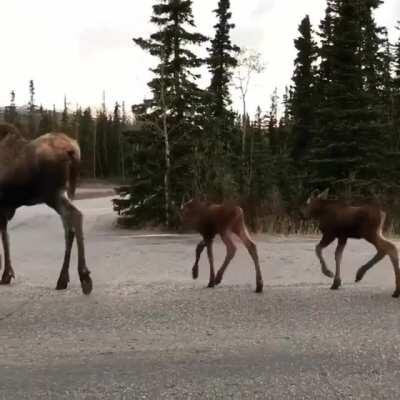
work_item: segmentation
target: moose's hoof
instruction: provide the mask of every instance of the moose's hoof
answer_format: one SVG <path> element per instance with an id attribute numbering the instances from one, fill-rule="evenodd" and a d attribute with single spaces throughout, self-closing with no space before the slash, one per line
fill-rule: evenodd
<path id="1" fill-rule="evenodd" d="M 63 290 L 67 289 L 68 283 L 68 281 L 64 279 L 61 280 L 59 279 L 56 286 L 56 290 Z"/>
<path id="2" fill-rule="evenodd" d="M 360 267 L 356 274 L 355 282 L 360 282 L 363 278 L 365 274 L 366 270 L 361 267 L 361 269 Z"/>
<path id="3" fill-rule="evenodd" d="M 218 275 L 217 275 L 214 281 L 214 285 L 219 285 L 222 281 L 222 276 Z"/>
<path id="4" fill-rule="evenodd" d="M 333 272 L 328 269 L 324 269 L 323 268 L 322 273 L 329 278 L 333 278 L 334 276 Z"/>
<path id="5" fill-rule="evenodd" d="M 213 288 L 215 285 L 214 281 L 211 281 L 209 282 L 207 287 L 209 288 Z"/>
<path id="6" fill-rule="evenodd" d="M 392 295 L 393 298 L 397 298 L 400 297 L 400 289 L 396 289 Z"/>
<path id="7" fill-rule="evenodd" d="M 194 267 L 193 267 L 192 272 L 192 277 L 194 280 L 198 279 L 199 273 L 198 268 Z"/>
<path id="8" fill-rule="evenodd" d="M 61 275 L 57 281 L 56 290 L 64 290 L 67 288 L 69 281 L 69 275 L 67 274 L 65 275 Z"/>
<path id="9" fill-rule="evenodd" d="M 12 278 L 14 278 L 14 275 L 10 274 L 4 275 L 4 273 L 0 282 L 1 285 L 9 285 L 11 282 Z"/>
<path id="10" fill-rule="evenodd" d="M 81 280 L 81 285 L 82 291 L 85 295 L 89 295 L 92 291 L 93 287 L 92 281 L 89 275 L 82 277 Z"/>
<path id="11" fill-rule="evenodd" d="M 257 284 L 255 292 L 258 293 L 262 293 L 263 291 L 263 284 L 261 283 L 262 284 Z"/>
<path id="12" fill-rule="evenodd" d="M 331 287 L 331 290 L 336 290 L 340 288 L 341 284 L 341 279 L 334 279 L 334 281 Z"/>

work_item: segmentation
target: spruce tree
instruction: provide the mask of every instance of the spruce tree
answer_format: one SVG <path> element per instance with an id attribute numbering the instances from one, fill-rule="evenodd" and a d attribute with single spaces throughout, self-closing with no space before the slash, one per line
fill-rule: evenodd
<path id="1" fill-rule="evenodd" d="M 308 14 L 302 21 L 299 27 L 300 36 L 294 41 L 297 52 L 297 56 L 295 60 L 295 68 L 293 78 L 294 86 L 290 105 L 293 118 L 293 133 L 295 140 L 293 151 L 294 158 L 298 160 L 303 158 L 312 139 L 312 133 L 315 126 L 314 116 L 316 103 L 316 72 L 315 63 L 317 59 L 317 47 L 315 42 L 312 37 L 312 28 Z"/>
<path id="2" fill-rule="evenodd" d="M 135 38 L 134 42 L 159 60 L 157 67 L 152 70 L 155 76 L 148 84 L 152 92 L 152 98 L 132 108 L 147 137 L 152 137 L 154 142 L 159 140 L 164 157 L 148 161 L 151 167 L 142 169 L 150 173 L 145 179 L 154 183 L 147 186 L 149 192 L 145 194 L 146 189 L 140 192 L 149 199 L 144 207 L 148 207 L 155 221 L 169 224 L 171 207 L 180 203 L 184 195 L 196 191 L 197 183 L 194 165 L 196 161 L 197 149 L 202 132 L 201 125 L 201 112 L 204 101 L 204 92 L 200 90 L 196 82 L 199 76 L 196 70 L 204 61 L 195 54 L 192 49 L 207 40 L 202 34 L 193 31 L 195 25 L 193 17 L 191 0 L 161 0 L 154 5 L 151 21 L 158 29 L 149 39 Z M 143 136 L 135 132 L 130 140 L 143 141 Z M 157 203 L 163 204 L 158 213 L 153 213 Z M 161 184 L 165 191 L 159 189 L 160 185 L 159 178 L 161 174 L 164 178 Z M 145 143 L 142 151 L 151 150 Z M 144 218 L 148 217 L 148 213 L 142 213 Z M 159 163 L 156 167 L 153 162 Z"/>
<path id="3" fill-rule="evenodd" d="M 394 47 L 394 50 L 392 55 L 393 67 L 393 75 L 390 75 L 390 100 L 388 109 L 390 110 L 391 131 L 392 133 L 391 144 L 390 148 L 392 149 L 395 156 L 393 161 L 398 160 L 400 156 L 396 153 L 400 152 L 400 37 Z M 392 170 L 399 173 L 400 169 L 400 165 L 394 161 L 392 164 Z M 400 32 L 400 23 L 398 29 Z"/>
<path id="4" fill-rule="evenodd" d="M 380 117 L 382 97 L 378 93 L 382 71 L 379 58 L 381 45 L 380 30 L 376 27 L 373 17 L 373 12 L 379 5 L 381 1 L 356 2 L 349 0 L 337 0 L 331 3 L 331 10 L 329 14 L 329 24 L 325 22 L 322 26 L 329 26 L 331 36 L 323 42 L 321 53 L 324 57 L 320 68 L 322 98 L 318 102 L 319 106 L 317 111 L 318 131 L 310 166 L 310 170 L 314 175 L 316 184 L 322 186 L 335 186 L 340 191 L 345 191 L 349 197 L 353 193 L 374 195 L 382 190 L 382 163 L 384 163 L 387 144 L 383 122 Z"/>
<path id="5" fill-rule="evenodd" d="M 78 133 L 79 144 L 81 148 L 82 157 L 82 171 L 83 175 L 92 177 L 96 177 L 95 162 L 95 123 L 93 119 L 92 113 L 90 108 L 86 108 L 83 112 L 79 112 L 78 115 L 79 117 L 80 115 Z"/>
<path id="6" fill-rule="evenodd" d="M 68 104 L 66 96 L 64 94 L 64 105 L 62 114 L 61 119 L 61 131 L 67 134 L 71 133 L 70 132 L 70 120 L 69 115 Z"/>
<path id="7" fill-rule="evenodd" d="M 336 23 L 338 16 L 338 0 L 327 0 L 327 6 L 325 12 L 325 17 L 321 22 L 319 27 L 320 29 L 319 37 L 320 35 L 321 46 L 319 50 L 320 63 L 318 71 L 318 89 L 319 97 L 322 101 L 325 97 L 325 91 L 332 78 L 332 71 L 334 67 L 333 52 L 335 29 Z"/>
<path id="8" fill-rule="evenodd" d="M 11 90 L 10 97 L 10 105 L 5 108 L 5 112 L 4 117 L 5 121 L 12 124 L 18 125 L 19 121 L 18 120 L 19 118 L 15 102 L 15 92 Z"/>
<path id="9" fill-rule="evenodd" d="M 44 109 L 42 105 L 39 109 L 40 118 L 38 130 L 38 134 L 43 134 L 51 132 L 53 130 L 52 117 L 51 113 L 47 110 Z"/>
<path id="10" fill-rule="evenodd" d="M 33 80 L 30 80 L 29 84 L 29 88 L 30 98 L 28 105 L 28 133 L 31 138 L 34 138 L 36 135 L 36 115 L 35 94 L 35 88 Z"/>
<path id="11" fill-rule="evenodd" d="M 272 153 L 276 155 L 279 151 L 280 146 L 279 145 L 278 117 L 279 97 L 277 88 L 275 88 L 273 93 L 271 97 L 271 103 L 270 110 L 268 116 L 268 135 L 270 143 Z"/>
<path id="12" fill-rule="evenodd" d="M 110 161 L 109 146 L 110 121 L 104 108 L 97 113 L 95 124 L 95 129 L 96 137 L 94 145 L 95 153 L 94 152 L 95 160 L 95 167 L 96 177 L 102 177 L 104 178 L 108 176 L 110 171 L 110 166 L 109 159 Z"/>
<path id="13" fill-rule="evenodd" d="M 202 65 L 203 61 L 192 52 L 190 46 L 202 44 L 207 38 L 198 33 L 189 31 L 186 26 L 195 27 L 192 11 L 192 0 L 162 0 L 153 6 L 153 15 L 150 22 L 158 26 L 159 30 L 151 35 L 149 39 L 137 38 L 133 39 L 136 44 L 161 61 L 153 71 L 156 77 L 148 83 L 153 95 L 151 102 L 153 106 L 160 108 L 162 103 L 161 94 L 161 87 L 165 84 L 165 102 L 177 121 L 182 121 L 187 114 L 193 116 L 200 99 L 200 92 L 195 82 L 200 76 L 194 70 Z"/>
<path id="14" fill-rule="evenodd" d="M 110 172 L 112 176 L 121 176 L 121 161 L 122 157 L 121 150 L 121 138 L 122 120 L 121 116 L 120 105 L 116 101 L 113 112 L 109 143 L 108 142 L 110 157 Z"/>
<path id="15" fill-rule="evenodd" d="M 53 130 L 58 131 L 59 129 L 59 124 L 58 115 L 54 104 L 53 103 L 52 116 L 52 124 Z"/>
<path id="16" fill-rule="evenodd" d="M 230 32 L 235 26 L 230 20 L 232 16 L 230 9 L 230 0 L 219 0 L 218 7 L 214 11 L 217 17 L 218 21 L 215 27 L 215 35 L 211 42 L 211 47 L 208 48 L 209 56 L 207 60 L 208 68 L 211 74 L 211 82 L 209 87 L 211 115 L 220 120 L 226 114 L 227 110 L 231 103 L 229 88 L 229 84 L 232 78 L 232 71 L 237 65 L 237 55 L 241 49 L 237 46 L 231 43 Z"/>

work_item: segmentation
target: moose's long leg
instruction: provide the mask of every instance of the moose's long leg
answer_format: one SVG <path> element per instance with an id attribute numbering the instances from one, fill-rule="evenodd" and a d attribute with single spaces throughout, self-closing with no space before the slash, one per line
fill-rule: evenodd
<path id="1" fill-rule="evenodd" d="M 400 278 L 399 259 L 397 247 L 392 243 L 384 238 L 380 234 L 378 236 L 372 239 L 367 238 L 368 241 L 375 245 L 377 250 L 377 254 L 368 262 L 358 269 L 356 276 L 356 282 L 358 282 L 362 279 L 366 272 L 387 255 L 389 255 L 394 270 L 395 276 L 395 290 L 392 296 L 396 298 L 400 296 Z"/>
<path id="2" fill-rule="evenodd" d="M 206 244 L 204 240 L 201 240 L 196 247 L 196 257 L 194 265 L 192 269 L 192 275 L 193 279 L 197 279 L 199 274 L 199 265 L 198 265 L 202 252 L 206 246 Z"/>
<path id="3" fill-rule="evenodd" d="M 77 242 L 78 254 L 78 271 L 81 283 L 82 290 L 84 294 L 89 294 L 92 290 L 92 281 L 90 277 L 90 272 L 87 267 L 86 263 L 84 243 L 84 238 L 82 226 L 83 217 L 82 214 L 68 198 L 65 194 L 61 194 L 58 202 L 57 209 L 63 220 L 64 225 L 67 227 L 68 231 L 73 231 L 75 234 Z"/>
<path id="4" fill-rule="evenodd" d="M 366 272 L 370 269 L 377 263 L 381 260 L 386 256 L 386 253 L 383 251 L 378 250 L 378 251 L 374 257 L 365 264 L 360 267 L 357 272 L 355 282 L 360 282 L 363 278 Z"/>
<path id="5" fill-rule="evenodd" d="M 213 241 L 211 240 L 207 240 L 206 242 L 207 252 L 210 268 L 210 274 L 208 287 L 210 288 L 214 287 L 215 277 L 214 264 L 213 251 L 212 247 Z"/>
<path id="6" fill-rule="evenodd" d="M 229 232 L 227 231 L 223 234 L 221 234 L 221 238 L 223 241 L 226 247 L 226 256 L 224 260 L 222 265 L 218 271 L 215 280 L 215 284 L 218 285 L 222 281 L 224 273 L 230 262 L 233 258 L 236 252 L 236 247 Z"/>
<path id="7" fill-rule="evenodd" d="M 1 281 L 0 282 L 2 284 L 10 284 L 12 278 L 15 278 L 15 275 L 13 269 L 11 265 L 10 248 L 9 237 L 7 229 L 7 223 L 5 220 L 5 222 L 1 224 L 1 231 L 2 241 L 4 252 L 4 270 Z"/>
<path id="8" fill-rule="evenodd" d="M 332 243 L 335 238 L 324 234 L 321 240 L 316 247 L 315 251 L 321 265 L 321 269 L 322 273 L 328 277 L 332 278 L 334 276 L 333 274 L 328 268 L 324 259 L 322 255 L 322 249 L 326 247 L 330 244 Z"/>
<path id="9" fill-rule="evenodd" d="M 331 289 L 335 290 L 339 288 L 341 285 L 341 281 L 340 266 L 342 259 L 343 251 L 345 247 L 347 240 L 347 238 L 339 238 L 338 240 L 338 244 L 335 253 L 335 259 L 336 267 L 334 280 Z"/>
<path id="10" fill-rule="evenodd" d="M 395 290 L 392 296 L 396 298 L 400 297 L 400 277 L 399 260 L 398 251 L 395 245 L 390 242 L 385 240 L 385 245 L 393 266 L 395 275 Z"/>
<path id="11" fill-rule="evenodd" d="M 59 290 L 66 289 L 68 285 L 69 281 L 69 272 L 70 260 L 71 252 L 75 236 L 75 232 L 68 227 L 69 226 L 64 226 L 65 232 L 65 251 L 63 264 L 57 284 L 56 289 Z"/>
<path id="12" fill-rule="evenodd" d="M 241 215 L 239 221 L 236 225 L 233 230 L 238 236 L 242 241 L 247 249 L 253 261 L 255 266 L 256 276 L 256 292 L 260 294 L 263 290 L 263 281 L 262 276 L 257 249 L 255 242 L 251 239 L 250 235 L 244 223 L 243 215 Z"/>

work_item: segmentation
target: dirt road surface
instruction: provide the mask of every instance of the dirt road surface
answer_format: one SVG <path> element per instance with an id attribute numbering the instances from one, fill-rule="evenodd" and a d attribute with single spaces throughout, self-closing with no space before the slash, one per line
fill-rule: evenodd
<path id="1" fill-rule="evenodd" d="M 390 297 L 394 287 L 393 271 L 387 258 L 376 266 L 361 284 L 353 284 L 357 268 L 375 253 L 369 244 L 350 240 L 343 259 L 343 288 L 336 292 L 329 290 L 330 281 L 322 275 L 314 251 L 317 238 L 256 236 L 266 288 L 263 294 L 254 294 L 255 282 L 254 269 L 245 250 L 241 247 L 227 272 L 222 286 L 206 290 L 208 270 L 205 254 L 201 262 L 199 280 L 191 281 L 191 268 L 198 235 L 157 235 L 116 229 L 109 196 L 99 199 L 77 200 L 77 204 L 84 213 L 88 262 L 94 282 L 94 292 L 89 296 L 82 295 L 77 274 L 75 252 L 71 267 L 71 283 L 67 290 L 58 292 L 54 289 L 61 266 L 64 245 L 62 227 L 57 215 L 42 206 L 20 209 L 11 225 L 10 234 L 16 279 L 10 287 L 0 287 L 0 399 L 322 399 L 398 399 L 400 395 L 400 301 Z M 215 249 L 217 264 L 221 263 L 225 252 L 218 240 Z M 325 253 L 333 268 L 333 247 Z"/>

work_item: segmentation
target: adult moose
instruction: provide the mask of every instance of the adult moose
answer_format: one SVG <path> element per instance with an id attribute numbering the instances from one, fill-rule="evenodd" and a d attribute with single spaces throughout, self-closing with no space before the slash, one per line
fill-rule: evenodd
<path id="1" fill-rule="evenodd" d="M 319 227 L 322 233 L 322 238 L 316 247 L 316 254 L 321 264 L 322 273 L 329 277 L 335 277 L 331 289 L 338 289 L 341 285 L 340 265 L 344 248 L 347 242 L 348 238 L 360 239 L 364 239 L 374 245 L 377 251 L 376 255 L 365 264 L 358 269 L 356 276 L 356 282 L 361 281 L 367 271 L 388 254 L 394 269 L 396 288 L 392 296 L 396 298 L 400 296 L 400 276 L 398 252 L 395 245 L 383 237 L 382 231 L 386 215 L 378 206 L 372 205 L 365 205 L 357 207 L 348 205 L 338 200 L 327 200 L 329 190 L 327 190 L 317 195 L 315 193 L 311 195 L 302 211 L 305 216 L 315 218 L 319 223 Z M 336 270 L 334 275 L 327 267 L 326 263 L 322 255 L 322 250 L 334 241 L 335 239 L 339 240 L 335 253 Z"/>
<path id="2" fill-rule="evenodd" d="M 198 244 L 196 248 L 196 257 L 192 272 L 193 279 L 198 279 L 199 262 L 202 251 L 206 248 L 210 267 L 210 274 L 208 287 L 213 287 L 221 283 L 225 271 L 236 252 L 236 247 L 232 238 L 232 233 L 236 234 L 245 245 L 255 265 L 256 275 L 256 293 L 262 292 L 263 288 L 263 282 L 256 245 L 251 239 L 245 224 L 243 211 L 240 207 L 229 204 L 215 204 L 203 201 L 192 199 L 185 203 L 181 209 L 182 218 L 185 223 L 195 229 L 201 234 L 203 238 Z M 213 250 L 212 248 L 213 240 L 218 233 L 226 247 L 226 256 L 221 267 L 215 276 L 214 265 Z"/>
<path id="3" fill-rule="evenodd" d="M 67 288 L 69 280 L 69 267 L 71 250 L 75 236 L 77 240 L 78 254 L 78 270 L 83 293 L 88 294 L 92 291 L 92 282 L 89 271 L 86 265 L 82 224 L 82 215 L 70 200 L 74 195 L 80 160 L 80 150 L 76 141 L 61 133 L 49 133 L 29 141 L 22 136 L 19 130 L 12 125 L 3 123 L 0 127 L 0 228 L 4 250 L 5 268 L 0 283 L 8 285 L 15 276 L 11 263 L 9 240 L 7 228 L 8 221 L 14 216 L 16 209 L 22 206 L 30 206 L 38 204 L 45 204 L 52 208 L 61 216 L 65 232 L 65 252 L 63 264 L 56 288 L 58 290 Z"/>

